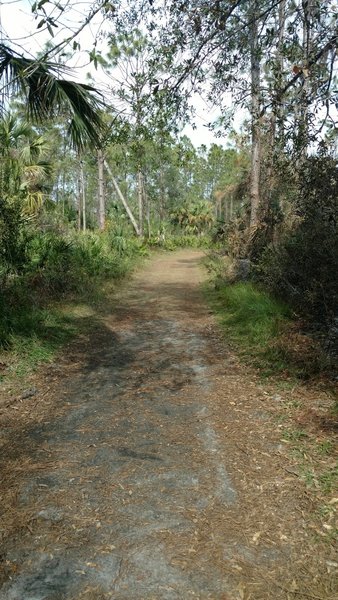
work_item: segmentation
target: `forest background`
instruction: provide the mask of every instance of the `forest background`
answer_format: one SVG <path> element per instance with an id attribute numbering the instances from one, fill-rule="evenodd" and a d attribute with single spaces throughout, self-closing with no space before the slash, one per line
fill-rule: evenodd
<path id="1" fill-rule="evenodd" d="M 48 337 L 56 342 L 64 325 L 51 323 L 51 312 L 44 309 L 56 300 L 93 289 L 99 279 L 122 277 L 138 257 L 153 247 L 173 248 L 177 245 L 213 246 L 219 249 L 211 267 L 217 271 L 221 300 L 231 304 L 228 280 L 235 281 L 236 305 L 255 311 L 263 295 L 262 311 L 267 315 L 266 293 L 278 300 L 278 319 L 288 315 L 315 334 L 333 354 L 337 330 L 337 214 L 338 182 L 336 149 L 337 137 L 337 4 L 332 0 L 230 0 L 207 2 L 139 0 L 134 2 L 99 2 L 78 4 L 40 0 L 29 5 L 36 25 L 32 35 L 49 36 L 41 51 L 32 57 L 23 39 L 15 39 L 2 28 L 0 71 L 2 79 L 0 210 L 1 343 L 6 349 Z M 189 122 L 194 123 L 192 100 L 199 93 L 219 117 L 208 125 L 229 144 L 194 145 L 182 131 Z M 83 85 L 68 67 L 76 64 L 91 71 Z M 231 128 L 234 113 L 245 117 L 240 133 Z M 271 353 L 283 363 L 288 349 L 280 346 Z M 90 30 L 91 47 L 84 47 L 83 32 Z M 238 279 L 251 279 L 244 286 Z"/>

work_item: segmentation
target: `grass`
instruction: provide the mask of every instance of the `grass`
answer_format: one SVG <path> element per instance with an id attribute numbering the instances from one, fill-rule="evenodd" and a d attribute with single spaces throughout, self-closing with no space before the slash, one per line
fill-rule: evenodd
<path id="1" fill-rule="evenodd" d="M 304 431 L 299 429 L 295 429 L 291 430 L 287 429 L 289 430 L 284 431 L 282 436 L 284 440 L 292 442 L 296 442 L 303 439 L 308 437 L 308 434 Z"/>
<path id="2" fill-rule="evenodd" d="M 235 346 L 246 359 L 262 370 L 263 374 L 268 375 L 281 372 L 290 367 L 278 348 L 274 346 L 277 337 L 286 330 L 290 321 L 290 312 L 287 306 L 273 298 L 266 292 L 250 282 L 241 282 L 239 283 L 218 285 L 218 289 L 212 289 L 208 286 L 207 295 L 210 303 L 217 314 L 224 332 L 231 344 Z"/>

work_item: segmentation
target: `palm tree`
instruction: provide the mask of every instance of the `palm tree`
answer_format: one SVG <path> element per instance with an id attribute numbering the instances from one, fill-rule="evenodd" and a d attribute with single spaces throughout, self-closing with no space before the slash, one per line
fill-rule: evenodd
<path id="1" fill-rule="evenodd" d="M 10 92 L 20 94 L 26 99 L 27 113 L 28 117 L 36 122 L 40 122 L 61 114 L 69 121 L 68 131 L 74 146 L 80 151 L 88 143 L 99 145 L 102 125 L 100 110 L 103 106 L 103 101 L 99 97 L 95 88 L 86 84 L 77 83 L 61 78 L 60 74 L 68 71 L 65 66 L 42 59 L 31 59 L 20 55 L 7 45 L 0 44 L 0 80 L 3 85 L 2 94 L 8 97 Z M 2 106 L 2 112 L 6 108 Z"/>

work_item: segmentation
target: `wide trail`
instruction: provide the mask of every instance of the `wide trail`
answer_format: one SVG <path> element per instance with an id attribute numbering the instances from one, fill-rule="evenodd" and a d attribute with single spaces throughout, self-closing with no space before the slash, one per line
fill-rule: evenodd
<path id="1" fill-rule="evenodd" d="M 103 600 L 240 599 L 289 598 L 295 555 L 299 556 L 302 504 L 292 478 L 284 471 L 278 438 L 269 429 L 270 414 L 265 408 L 266 394 L 254 376 L 246 371 L 227 349 L 202 294 L 201 285 L 206 275 L 200 264 L 202 252 L 186 250 L 155 256 L 116 293 L 113 311 L 103 316 L 99 326 L 88 337 L 73 344 L 50 378 L 54 382 L 50 394 L 50 410 L 43 418 L 35 419 L 23 430 L 13 428 L 8 445 L 14 470 L 16 466 L 19 489 L 13 508 L 19 518 L 27 518 L 27 525 L 6 541 L 4 550 L 10 576 L 4 580 L 0 593 L 0 600 Z"/>

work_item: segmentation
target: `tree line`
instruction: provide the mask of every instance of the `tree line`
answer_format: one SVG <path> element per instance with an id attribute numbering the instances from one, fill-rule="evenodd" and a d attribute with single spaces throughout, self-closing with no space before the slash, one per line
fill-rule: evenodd
<path id="1" fill-rule="evenodd" d="M 12 223 L 16 205 L 18 223 L 24 214 L 32 216 L 43 203 L 81 229 L 104 228 L 107 217 L 116 223 L 126 219 L 140 239 L 160 231 L 169 224 L 198 235 L 218 219 L 217 231 L 233 258 L 250 258 L 253 276 L 291 303 L 296 310 L 329 324 L 335 316 L 337 291 L 332 274 L 337 270 L 337 166 L 336 153 L 337 112 L 337 13 L 334 0 L 247 0 L 189 1 L 136 0 L 122 3 L 106 2 L 93 4 L 76 26 L 56 42 L 52 40 L 65 15 L 66 3 L 41 1 L 32 6 L 39 29 L 46 29 L 52 41 L 36 60 L 27 57 L 4 38 L 0 55 L 0 72 L 3 82 L 2 126 L 4 143 L 2 147 L 2 232 L 2 248 L 10 247 L 7 258 L 16 255 Z M 218 135 L 230 135 L 232 114 L 225 102 L 231 92 L 233 111 L 244 110 L 246 115 L 241 134 L 232 134 L 231 149 L 216 145 L 195 150 L 187 139 L 178 135 L 186 123 L 195 119 L 190 104 L 192 94 L 198 93 L 219 110 Z M 98 80 L 92 74 L 85 85 L 72 82 L 65 66 L 70 53 L 80 52 L 80 32 L 100 14 L 103 26 L 87 58 L 97 71 Z M 13 155 L 10 127 L 27 127 L 26 116 L 32 121 L 30 136 L 23 133 Z M 16 92 L 16 101 L 9 104 L 6 98 L 9 88 Z"/>

